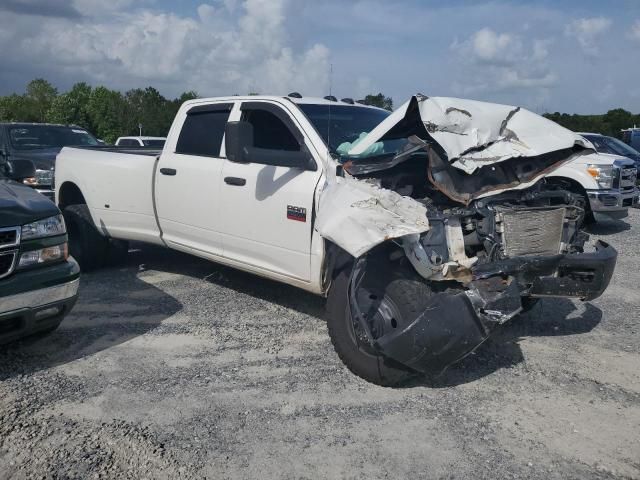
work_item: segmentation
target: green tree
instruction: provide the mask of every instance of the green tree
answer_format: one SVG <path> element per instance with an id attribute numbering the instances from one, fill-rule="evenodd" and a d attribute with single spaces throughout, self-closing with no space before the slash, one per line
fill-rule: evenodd
<path id="1" fill-rule="evenodd" d="M 391 111 L 393 110 L 393 101 L 391 97 L 386 97 L 382 92 L 377 94 L 370 94 L 365 96 L 364 99 L 358 102 L 362 103 L 366 105 L 374 106 L 385 109 Z"/>
<path id="2" fill-rule="evenodd" d="M 83 82 L 76 84 L 67 92 L 55 98 L 47 114 L 47 120 L 52 123 L 73 124 L 78 125 L 93 131 L 93 126 L 87 108 L 92 91 L 92 87 Z"/>
<path id="3" fill-rule="evenodd" d="M 117 137 L 123 135 L 123 126 L 126 122 L 127 118 L 127 104 L 123 96 L 120 92 L 110 90 L 105 87 L 100 86 L 92 90 L 87 105 L 87 112 L 94 130 L 93 133 L 107 142 L 113 143 Z"/>
<path id="4" fill-rule="evenodd" d="M 620 136 L 620 132 L 622 129 L 631 127 L 634 122 L 634 115 L 631 113 L 621 108 L 617 108 L 609 111 L 604 115 L 602 120 L 604 124 L 607 134 L 613 136 Z"/>
<path id="5" fill-rule="evenodd" d="M 199 95 L 196 91 L 190 90 L 192 91 L 187 91 L 182 93 L 178 98 L 173 101 L 176 102 L 180 105 L 179 106 L 186 101 L 193 100 L 201 97 Z"/>
<path id="6" fill-rule="evenodd" d="M 58 94 L 57 89 L 44 79 L 39 78 L 31 81 L 26 87 L 25 100 L 29 112 L 29 116 L 37 122 L 46 122 L 47 114 Z"/>
<path id="7" fill-rule="evenodd" d="M 130 134 L 139 134 L 138 124 L 142 124 L 143 134 L 155 136 L 166 136 L 170 127 L 175 112 L 172 103 L 164 97 L 153 87 L 148 87 L 145 89 L 136 89 L 128 91 L 125 95 L 128 112 L 128 121 L 126 124 L 126 131 Z"/>
<path id="8" fill-rule="evenodd" d="M 0 121 L 38 121 L 33 115 L 30 103 L 26 99 L 24 95 L 14 94 L 0 98 Z"/>

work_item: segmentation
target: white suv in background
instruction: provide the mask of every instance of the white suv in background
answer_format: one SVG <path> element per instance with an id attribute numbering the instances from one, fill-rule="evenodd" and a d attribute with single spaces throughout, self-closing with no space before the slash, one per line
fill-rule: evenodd
<path id="1" fill-rule="evenodd" d="M 124 137 L 119 137 L 116 141 L 114 146 L 133 147 L 142 147 L 163 148 L 164 144 L 166 140 L 166 137 L 138 136 L 126 136 Z"/>

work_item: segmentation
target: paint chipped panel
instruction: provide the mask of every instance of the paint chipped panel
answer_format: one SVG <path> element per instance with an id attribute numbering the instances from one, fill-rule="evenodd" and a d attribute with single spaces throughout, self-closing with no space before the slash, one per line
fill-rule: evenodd
<path id="1" fill-rule="evenodd" d="M 404 197 L 395 192 L 382 188 L 370 183 L 346 177 L 337 179 L 335 183 L 329 185 L 321 194 L 316 225 L 316 229 L 322 237 L 331 241 L 356 258 L 385 241 L 402 237 L 406 235 L 423 233 L 429 230 L 429 223 L 427 219 L 425 206 L 409 197 Z"/>
<path id="2" fill-rule="evenodd" d="M 543 117 L 518 107 L 447 97 L 427 97 L 419 95 L 413 97 L 380 124 L 362 141 L 350 151 L 348 155 L 358 155 L 378 141 L 415 134 L 422 138 L 434 140 L 445 151 L 449 163 L 469 175 L 484 166 L 518 157 L 534 157 L 561 150 L 572 148 L 576 145 L 586 146 L 580 136 Z"/>

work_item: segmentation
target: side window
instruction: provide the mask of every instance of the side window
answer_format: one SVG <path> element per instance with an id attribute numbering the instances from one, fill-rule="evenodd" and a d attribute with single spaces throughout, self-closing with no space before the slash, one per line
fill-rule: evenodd
<path id="1" fill-rule="evenodd" d="M 195 107 L 189 110 L 178 139 L 176 147 L 176 153 L 202 156 L 219 157 L 226 124 L 230 114 L 231 108 L 230 104 L 223 105 L 211 105 Z"/>
<path id="2" fill-rule="evenodd" d="M 253 125 L 254 135 L 254 147 L 272 150 L 300 151 L 300 145 L 291 130 L 277 115 L 266 109 L 250 107 L 251 108 L 243 108 L 242 120 L 249 122 Z"/>

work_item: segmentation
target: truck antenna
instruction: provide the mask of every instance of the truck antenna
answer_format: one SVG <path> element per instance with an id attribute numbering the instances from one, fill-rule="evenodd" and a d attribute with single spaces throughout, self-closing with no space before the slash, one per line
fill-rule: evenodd
<path id="1" fill-rule="evenodd" d="M 331 158 L 330 136 L 331 126 L 331 111 L 332 103 L 330 100 L 328 110 L 327 134 L 327 157 Z M 332 83 L 333 69 L 333 65 L 331 62 L 330 66 L 329 79 L 329 96 L 332 96 Z"/>

